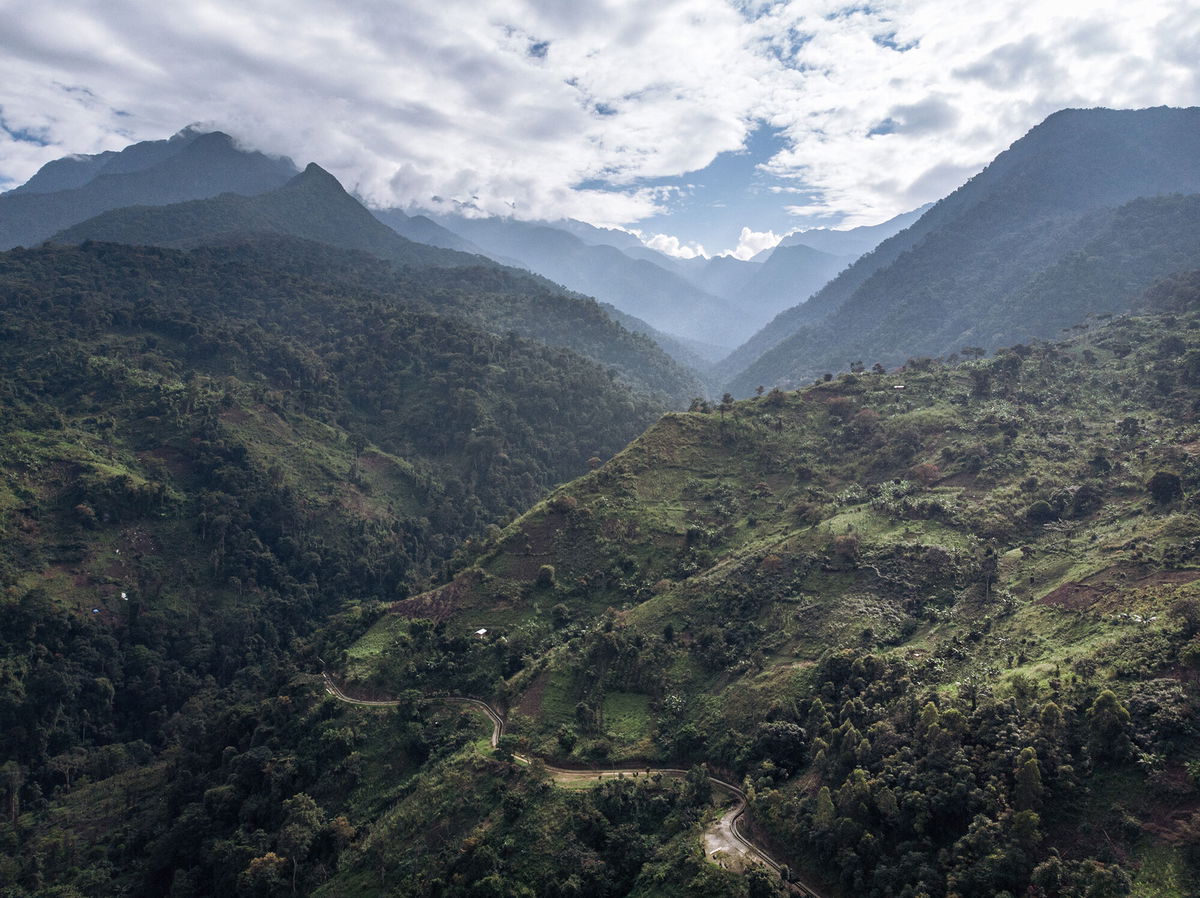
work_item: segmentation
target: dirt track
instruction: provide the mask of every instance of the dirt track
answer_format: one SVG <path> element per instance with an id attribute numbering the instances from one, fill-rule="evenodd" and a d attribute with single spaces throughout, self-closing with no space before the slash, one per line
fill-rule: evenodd
<path id="1" fill-rule="evenodd" d="M 706 858 L 712 863 L 736 872 L 743 872 L 752 865 L 762 865 L 778 874 L 782 867 L 763 850 L 744 837 L 739 830 L 739 825 L 748 805 L 744 792 L 734 785 L 710 776 L 709 781 L 715 790 L 733 799 L 733 804 L 717 818 L 706 825 L 702 836 Z M 574 770 L 545 765 L 544 769 L 554 782 L 562 786 L 578 785 L 587 781 L 657 775 L 679 778 L 686 776 L 688 771 L 672 768 L 653 768 L 593 770 Z M 497 748 L 505 727 L 505 719 L 487 703 L 475 698 L 451 696 L 437 696 L 432 698 L 443 703 L 463 705 L 483 713 L 492 724 L 491 746 Z M 368 707 L 389 707 L 397 705 L 399 701 L 357 699 L 346 695 L 327 673 L 323 671 L 326 692 L 343 702 Z M 788 888 L 794 893 L 815 898 L 826 897 L 798 879 L 793 872 Z M 513 759 L 519 764 L 530 764 L 533 758 L 515 753 Z"/>

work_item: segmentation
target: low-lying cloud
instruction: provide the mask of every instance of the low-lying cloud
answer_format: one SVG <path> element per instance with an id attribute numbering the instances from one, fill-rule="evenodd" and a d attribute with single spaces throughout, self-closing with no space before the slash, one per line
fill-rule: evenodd
<path id="1" fill-rule="evenodd" d="M 1192 105 L 1200 99 L 1200 18 L 1185 0 L 969 3 L 964 0 L 886 0 L 868 5 L 812 0 L 773 3 L 676 0 L 567 4 L 545 0 L 389 4 L 352 0 L 333 6 L 317 0 L 208 0 L 165 6 L 145 0 L 65 0 L 33 5 L 0 0 L 0 178 L 12 186 L 58 155 L 117 148 L 134 140 L 162 137 L 195 120 L 223 128 L 251 146 L 322 164 L 373 204 L 464 207 L 525 218 L 577 217 L 604 225 L 629 224 L 669 208 L 672 196 L 660 182 L 706 167 L 719 153 L 738 150 L 759 122 L 781 130 L 787 146 L 764 164 L 765 173 L 805 194 L 800 223 L 876 222 L 945 193 L 1048 114 L 1064 106 Z"/>

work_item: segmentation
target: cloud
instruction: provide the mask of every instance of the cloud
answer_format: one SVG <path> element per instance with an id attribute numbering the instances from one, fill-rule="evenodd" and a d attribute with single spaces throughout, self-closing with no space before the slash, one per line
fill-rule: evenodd
<path id="1" fill-rule="evenodd" d="M 746 261 L 766 249 L 772 248 L 779 243 L 783 235 L 777 235 L 771 231 L 757 232 L 748 227 L 744 226 L 741 230 L 737 247 L 733 250 L 721 254 L 731 256 Z"/>
<path id="2" fill-rule="evenodd" d="M 471 204 L 483 211 L 535 218 L 577 217 L 602 225 L 627 224 L 670 211 L 673 197 L 660 183 L 702 169 L 722 152 L 738 151 L 760 122 L 779 130 L 787 145 L 761 167 L 765 183 L 802 194 L 801 216 L 853 225 L 882 220 L 950 190 L 1048 114 L 1065 106 L 1191 105 L 1200 102 L 1200 24 L 1186 0 L 1036 0 L 876 0 L 870 4 L 812 0 L 681 0 L 563 3 L 558 0 L 486 0 L 439 4 L 350 0 L 333 7 L 321 0 L 204 0 L 167 7 L 149 0 L 61 0 L 33 5 L 0 0 L 0 182 L 21 182 L 47 160 L 164 136 L 193 121 L 205 121 L 264 151 L 317 161 L 375 205 Z"/>
<path id="3" fill-rule="evenodd" d="M 673 257 L 687 259 L 700 257 L 707 258 L 708 256 L 703 246 L 699 244 L 682 242 L 675 236 L 659 233 L 648 238 L 642 237 L 643 243 L 648 247 Z"/>

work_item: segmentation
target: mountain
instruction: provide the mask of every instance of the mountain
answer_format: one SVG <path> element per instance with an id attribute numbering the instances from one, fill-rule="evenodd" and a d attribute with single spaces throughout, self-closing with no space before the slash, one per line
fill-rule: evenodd
<path id="1" fill-rule="evenodd" d="M 493 266 L 400 268 L 368 254 L 286 237 L 261 236 L 214 243 L 263 271 L 273 271 L 283 278 L 298 275 L 342 293 L 366 291 L 405 306 L 460 319 L 500 337 L 517 336 L 554 348 L 568 350 L 604 367 L 614 379 L 669 406 L 681 408 L 702 391 L 694 373 L 676 363 L 655 341 L 656 332 L 630 316 L 616 316 L 589 298 L 568 294 L 552 283 L 520 271 Z"/>
<path id="2" fill-rule="evenodd" d="M 94 243 L 0 253 L 0 809 L 0 868 L 12 894 L 99 895 L 592 895 L 602 898 L 779 895 L 781 875 L 742 867 L 732 849 L 702 841 L 737 806 L 709 774 L 746 795 L 739 828 L 822 894 L 1194 895 L 1200 810 L 1188 770 L 1200 757 L 1194 721 L 1200 660 L 1200 526 L 1192 508 L 1199 483 L 1200 295 L 1195 271 L 1156 284 L 1129 315 L 1055 345 L 1021 346 L 960 367 L 924 362 L 899 375 L 847 375 L 800 391 L 666 415 L 575 354 L 492 334 L 359 283 L 335 290 L 329 267 L 387 267 L 365 255 L 274 239 L 187 251 Z M 438 698 L 448 692 L 484 697 L 508 722 L 494 751 L 490 718 Z M 356 705 L 332 695 L 323 672 L 369 703 Z"/>
<path id="3" fill-rule="evenodd" d="M 419 244 L 402 237 L 382 223 L 344 190 L 335 178 L 315 164 L 311 165 L 276 190 L 250 197 L 230 194 L 166 206 L 138 206 L 110 211 L 55 234 L 52 239 L 59 243 L 81 243 L 87 239 L 130 244 L 184 247 L 232 239 L 247 235 L 275 234 L 297 237 L 343 248 L 361 250 L 400 265 L 455 267 L 493 264 L 480 256 Z"/>
<path id="4" fill-rule="evenodd" d="M 72 157 L 45 165 L 27 184 L 0 195 L 0 250 L 19 245 L 35 245 L 66 228 L 109 210 L 136 205 L 161 205 L 231 193 L 251 196 L 278 188 L 297 173 L 293 162 L 239 149 L 228 135 L 219 132 L 205 133 L 186 131 L 169 140 L 136 144 L 119 153 L 109 153 L 88 157 Z"/>
<path id="5" fill-rule="evenodd" d="M 677 271 L 690 281 L 705 290 L 730 301 L 739 302 L 746 286 L 761 269 L 761 261 L 746 261 L 730 256 L 715 256 L 710 258 L 698 257 L 687 259 L 667 257 Z M 657 251 L 644 248 L 649 254 Z M 633 251 L 626 250 L 627 254 Z"/>
<path id="6" fill-rule="evenodd" d="M 440 225 L 423 215 L 409 215 L 398 209 L 386 209 L 384 210 L 372 210 L 372 214 L 381 222 L 407 239 L 418 243 L 480 255 L 487 255 L 479 247 Z"/>
<path id="7" fill-rule="evenodd" d="M 676 406 L 685 405 L 700 390 L 694 376 L 673 362 L 650 341 L 613 324 L 593 301 L 567 295 L 547 281 L 497 266 L 485 257 L 409 241 L 379 221 L 319 166 L 311 165 L 278 190 L 252 197 L 229 195 L 167 206 L 126 208 L 105 213 L 54 236 L 54 242 L 76 244 L 90 240 L 137 245 L 188 248 L 203 245 L 255 244 L 260 266 L 300 272 L 343 289 L 355 285 L 401 297 L 405 301 L 460 315 L 500 335 L 511 332 L 579 353 L 614 369 L 625 381 Z M 296 239 L 362 252 L 390 265 L 310 245 L 296 244 Z M 396 271 L 395 265 L 423 271 Z"/>
<path id="8" fill-rule="evenodd" d="M 458 549 L 626 443 L 660 414 L 663 406 L 614 382 L 610 371 L 571 353 L 517 337 L 492 335 L 451 316 L 408 306 L 361 286 L 345 291 L 232 247 L 177 250 L 92 243 L 84 247 L 51 246 L 0 254 L 0 670 L 0 798 L 6 835 L 0 848 L 5 893 L 59 892 L 100 896 L 237 892 L 233 883 L 265 850 L 244 855 L 257 830 L 277 832 L 290 808 L 330 802 L 325 787 L 357 795 L 355 764 L 316 718 L 322 694 L 291 682 L 323 657 L 332 658 L 379 613 L 379 603 L 422 589 Z M 391 727 L 377 731 L 387 789 L 366 788 L 376 802 L 434 758 L 461 748 L 432 722 L 409 759 Z M 313 842 L 302 858 L 294 848 L 288 880 L 313 891 L 336 861 Z M 52 847 L 63 836 L 81 847 L 71 858 Z M 280 792 L 261 791 L 262 780 L 279 774 Z M 276 734 L 253 730 L 272 719 Z"/>
<path id="9" fill-rule="evenodd" d="M 451 581 L 399 602 L 350 651 L 341 673 L 365 696 L 438 688 L 494 696 L 508 708 L 508 750 L 555 765 L 706 764 L 742 786 L 750 797 L 746 829 L 827 894 L 1017 895 L 1086 893 L 1091 884 L 1111 883 L 1113 894 L 1144 894 L 1170 868 L 1179 878 L 1166 894 L 1191 894 L 1200 868 L 1191 849 L 1200 813 L 1191 783 L 1158 789 L 1200 756 L 1200 739 L 1190 725 L 1200 654 L 1200 522 L 1190 511 L 1200 472 L 1192 447 L 1200 436 L 1193 412 L 1200 395 L 1200 308 L 1193 275 L 1160 286 L 1147 309 L 1171 314 L 1123 318 L 1064 344 L 1017 347 L 955 368 L 927 362 L 898 375 L 847 375 L 806 389 L 666 416 L 607 464 L 560 489 L 464 557 Z M 505 668 L 483 648 L 458 654 L 419 634 L 435 626 L 445 645 L 485 629 L 488 646 L 521 640 L 525 658 Z M 411 854 L 392 855 L 390 876 L 433 876 L 438 867 Z M 362 855 L 338 871 L 330 895 L 371 869 Z M 414 839 L 419 818 L 408 805 L 396 841 Z M 1113 841 L 1079 838 L 1104 827 Z M 1126 823 L 1107 830 L 1113 812 Z"/>
<path id="10" fill-rule="evenodd" d="M 777 246 L 757 268 L 750 278 L 739 289 L 741 307 L 756 324 L 768 322 L 782 311 L 803 302 L 832 279 L 852 261 L 852 257 L 834 255 L 803 245 Z"/>
<path id="11" fill-rule="evenodd" d="M 1018 313 L 1007 306 L 1032 275 L 1083 249 L 1103 226 L 1104 214 L 1139 197 L 1200 192 L 1200 108 L 1131 110 L 1068 110 L 1054 114 L 994 160 L 985 170 L 924 214 L 915 224 L 879 245 L 805 303 L 781 314 L 729 358 L 727 365 L 746 369 L 731 381 L 732 389 L 744 395 L 758 384 L 797 384 L 825 371 L 842 370 L 854 362 L 897 364 L 911 356 L 947 354 L 976 339 L 970 322 L 984 315 L 1019 321 Z M 1025 336 L 1047 338 L 1056 332 L 1034 327 Z M 965 325 L 956 332 L 948 323 L 956 321 Z"/>
<path id="12" fill-rule="evenodd" d="M 82 187 L 102 174 L 126 174 L 146 170 L 177 154 L 206 133 L 195 126 L 191 126 L 164 140 L 146 141 L 131 145 L 120 151 L 108 151 L 92 155 L 74 155 L 54 160 L 43 166 L 30 180 L 8 192 L 12 194 L 27 193 L 50 193 Z"/>
<path id="13" fill-rule="evenodd" d="M 903 213 L 877 225 L 863 226 L 842 230 L 837 229 L 815 228 L 791 232 L 779 242 L 778 247 L 804 246 L 837 256 L 857 257 L 871 251 L 880 243 L 909 227 L 935 204 L 929 203 L 916 209 Z"/>
<path id="14" fill-rule="evenodd" d="M 635 235 L 617 228 L 600 228 L 585 222 L 574 219 L 558 219 L 560 220 L 544 222 L 547 225 L 568 232 L 590 245 L 604 245 L 613 246 L 624 251 L 645 247 L 642 241 Z"/>
<path id="15" fill-rule="evenodd" d="M 729 302 L 700 290 L 676 274 L 650 261 L 630 258 L 615 247 L 603 244 L 589 244 L 573 234 L 548 225 L 505 219 L 438 216 L 439 223 L 484 249 L 492 258 L 523 265 L 559 284 L 612 305 L 670 335 L 720 347 L 731 347 L 747 329 Z"/>

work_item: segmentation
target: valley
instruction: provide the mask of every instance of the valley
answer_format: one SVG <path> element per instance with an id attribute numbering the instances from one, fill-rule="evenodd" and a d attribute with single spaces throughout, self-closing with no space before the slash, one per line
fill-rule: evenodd
<path id="1" fill-rule="evenodd" d="M 1196 108 L 1056 111 L 943 199 L 861 228 L 800 228 L 760 249 L 751 231 L 729 255 L 667 255 L 649 235 L 561 216 L 487 215 L 469 203 L 391 206 L 319 165 L 264 154 L 222 132 L 188 128 L 169 139 L 55 160 L 0 200 L 0 604 L 0 898 L 106 896 L 704 898 L 1184 898 L 1200 889 L 1200 159 Z"/>

